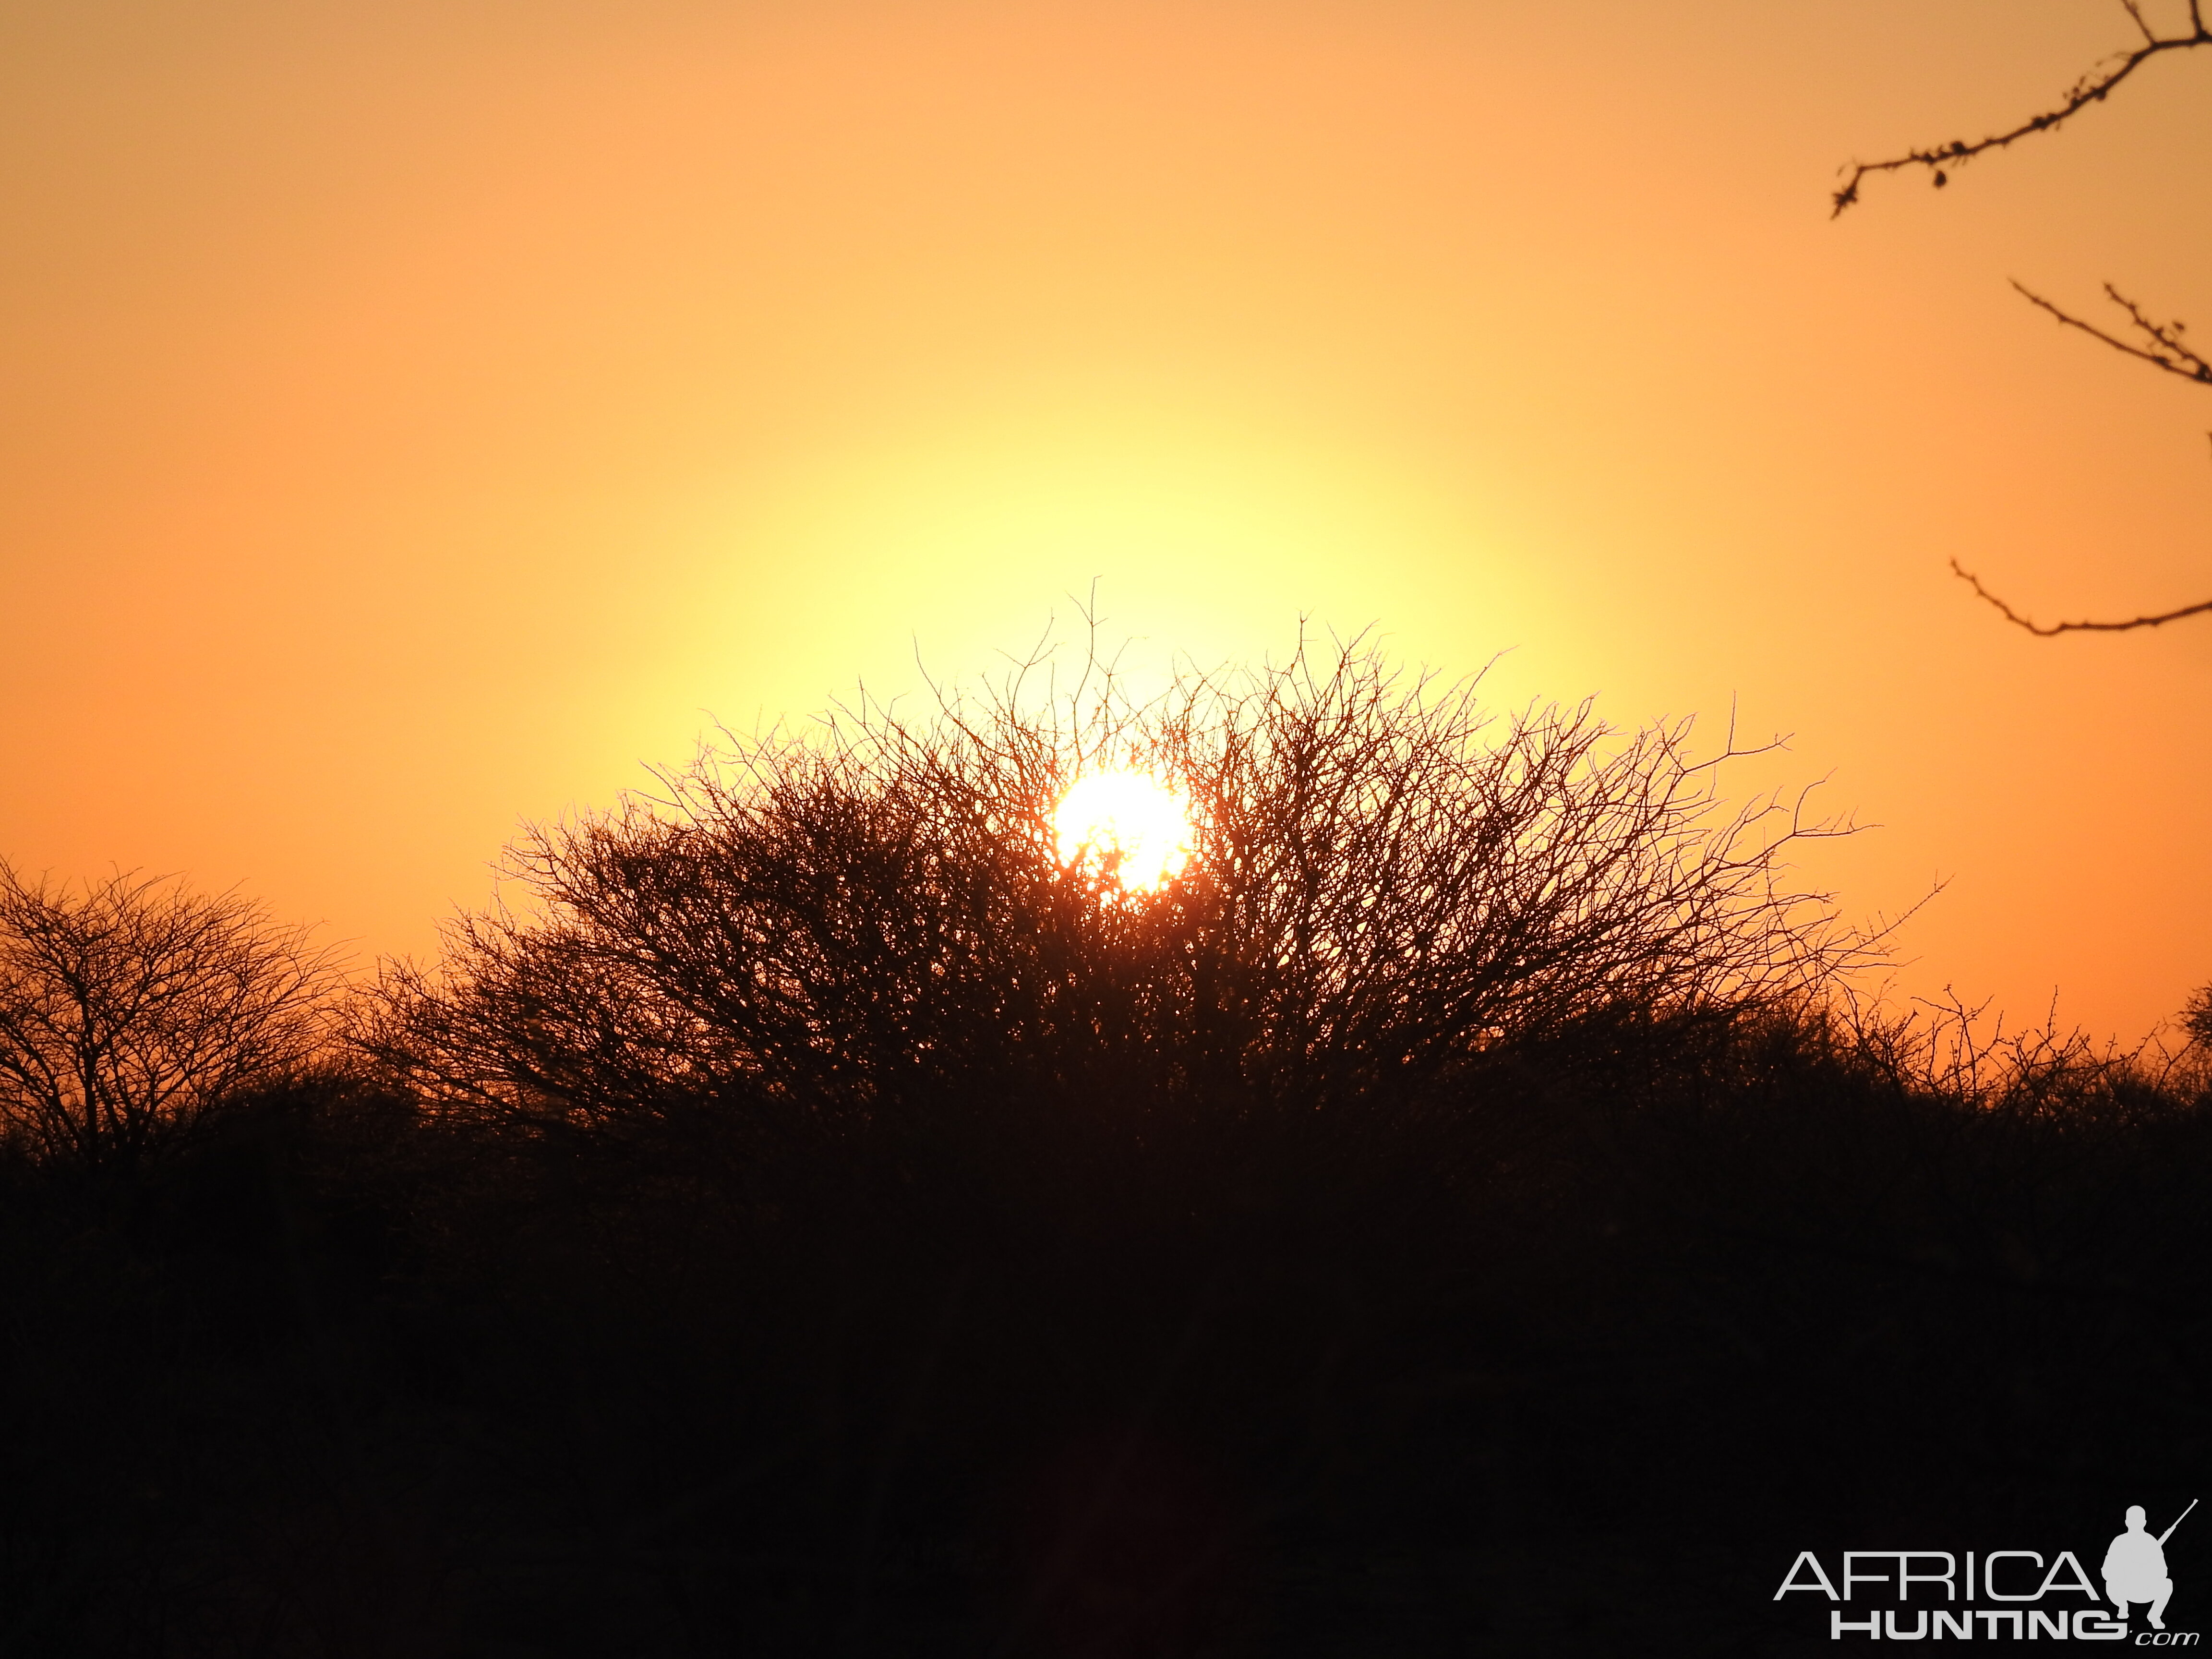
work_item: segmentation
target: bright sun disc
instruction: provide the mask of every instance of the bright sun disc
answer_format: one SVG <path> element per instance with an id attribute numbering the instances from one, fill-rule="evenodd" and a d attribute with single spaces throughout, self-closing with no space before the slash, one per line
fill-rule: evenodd
<path id="1" fill-rule="evenodd" d="M 1059 854 L 1063 863 L 1090 861 L 1127 891 L 1149 891 L 1166 883 L 1182 870 L 1193 852 L 1194 830 L 1182 799 L 1147 775 L 1131 772 L 1096 773 L 1076 782 L 1062 799 L 1053 817 Z"/>

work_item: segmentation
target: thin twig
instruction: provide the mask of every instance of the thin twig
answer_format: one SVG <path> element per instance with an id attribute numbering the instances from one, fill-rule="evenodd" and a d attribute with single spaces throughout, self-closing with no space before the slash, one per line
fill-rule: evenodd
<path id="1" fill-rule="evenodd" d="M 1978 597 L 1996 609 L 2009 622 L 2034 635 L 2046 637 L 2073 631 L 2124 631 L 2161 625 L 2194 615 L 2212 612 L 2212 599 L 2158 614 L 2147 615 L 2127 620 L 2087 620 L 2062 622 L 2047 625 L 2039 624 L 2014 611 L 2004 600 L 1987 589 L 1974 574 L 1966 571 L 1954 558 L 1949 563 L 1954 574 L 1969 584 Z"/>

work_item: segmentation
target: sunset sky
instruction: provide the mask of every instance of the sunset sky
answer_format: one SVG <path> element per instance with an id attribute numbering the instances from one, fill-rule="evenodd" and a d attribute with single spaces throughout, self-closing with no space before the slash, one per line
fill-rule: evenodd
<path id="1" fill-rule="evenodd" d="M 1744 785 L 1826 780 L 1815 799 L 1880 828 L 1807 857 L 1854 917 L 1894 914 L 1949 883 L 1903 932 L 1900 995 L 1942 991 L 2136 1040 L 2212 975 L 2212 619 L 2123 635 L 2038 641 L 2007 626 L 1948 574 L 1953 556 L 2038 616 L 2130 615 L 2212 596 L 2212 394 L 2129 362 L 2026 306 L 2008 276 L 2088 311 L 2108 278 L 2159 313 L 2212 324 L 2212 51 L 2158 62 L 2073 127 L 1969 167 L 1942 193 L 1900 175 L 1830 221 L 1838 167 L 2024 117 L 2133 34 L 2116 0 L 1611 0 L 700 3 L 661 0 L 9 0 L 0 36 L 0 857 L 68 877 L 134 866 L 243 888 L 370 958 L 431 948 L 439 919 L 487 897 L 492 860 L 520 823 L 607 805 L 720 720 L 744 730 L 851 695 L 992 672 L 1091 589 L 1142 672 L 1283 655 L 1304 617 L 1455 676 L 1485 665 L 1499 703 L 1591 696 L 1617 725 L 1695 714 L 1705 734 L 1793 735 Z"/>

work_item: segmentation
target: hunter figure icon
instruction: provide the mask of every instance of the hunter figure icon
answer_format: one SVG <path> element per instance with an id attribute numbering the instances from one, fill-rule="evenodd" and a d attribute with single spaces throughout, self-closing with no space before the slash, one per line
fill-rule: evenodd
<path id="1" fill-rule="evenodd" d="M 2125 1514 L 2127 1530 L 2113 1539 L 2105 1558 L 2102 1571 L 2106 1594 L 2122 1620 L 2127 1619 L 2130 1602 L 2150 1602 L 2149 1622 L 2153 1629 L 2164 1630 L 2163 1613 L 2173 1590 L 2163 1553 L 2163 1544 L 2197 1503 L 2195 1498 L 2166 1532 L 2154 1537 L 2146 1533 L 2147 1514 L 2142 1505 L 2130 1506 Z"/>

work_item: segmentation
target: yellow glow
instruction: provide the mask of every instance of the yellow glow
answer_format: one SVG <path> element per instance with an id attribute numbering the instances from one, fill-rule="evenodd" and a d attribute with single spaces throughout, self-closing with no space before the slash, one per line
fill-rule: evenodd
<path id="1" fill-rule="evenodd" d="M 1169 882 L 1187 866 L 1195 835 L 1184 800 L 1176 793 L 1147 775 L 1134 772 L 1101 772 L 1079 780 L 1060 800 L 1054 819 L 1059 855 L 1065 864 L 1092 864 L 1101 875 L 1130 892 L 1148 892 Z"/>

